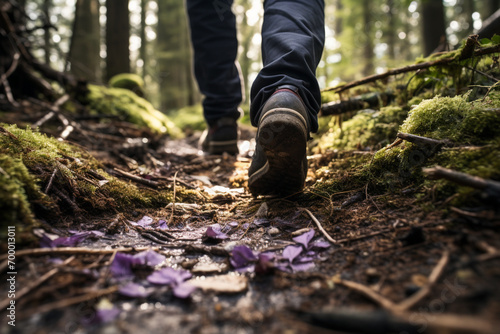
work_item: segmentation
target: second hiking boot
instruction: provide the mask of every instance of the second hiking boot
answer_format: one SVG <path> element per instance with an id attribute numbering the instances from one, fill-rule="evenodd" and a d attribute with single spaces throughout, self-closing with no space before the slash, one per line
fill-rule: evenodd
<path id="1" fill-rule="evenodd" d="M 250 192 L 254 195 L 272 195 L 285 196 L 300 192 L 304 186 L 307 173 L 307 142 L 309 135 L 309 120 L 306 108 L 295 87 L 291 86 L 280 86 L 264 105 L 260 116 L 256 138 L 256 147 L 254 156 L 248 172 L 249 177 L 248 184 Z"/>
<path id="2" fill-rule="evenodd" d="M 222 154 L 225 152 L 234 155 L 239 154 L 238 145 L 238 130 L 237 121 L 232 118 L 220 118 L 214 125 L 209 127 L 203 134 L 201 138 L 202 150 L 208 153 L 217 155 Z"/>

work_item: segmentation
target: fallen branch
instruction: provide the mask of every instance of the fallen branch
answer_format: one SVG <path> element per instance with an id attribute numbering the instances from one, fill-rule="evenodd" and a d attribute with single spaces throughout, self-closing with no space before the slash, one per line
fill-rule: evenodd
<path id="1" fill-rule="evenodd" d="M 114 171 L 123 176 L 135 182 L 154 188 L 158 188 L 159 184 L 158 182 L 146 179 L 143 178 L 132 174 L 122 170 L 118 168 L 114 168 Z"/>
<path id="2" fill-rule="evenodd" d="M 491 180 L 487 180 L 479 177 L 456 171 L 448 169 L 438 166 L 431 168 L 424 168 L 423 171 L 429 178 L 434 179 L 445 179 L 461 185 L 470 187 L 484 191 L 489 194 L 496 197 L 500 197 L 500 182 L 495 181 Z"/>
<path id="3" fill-rule="evenodd" d="M 369 76 L 362 79 L 338 86 L 324 89 L 323 91 L 332 91 L 338 93 L 342 92 L 354 87 L 384 79 L 396 75 L 420 70 L 429 68 L 433 66 L 440 65 L 446 65 L 461 59 L 462 55 L 457 58 L 452 56 L 447 58 L 442 58 L 435 60 L 407 66 L 399 68 L 389 70 L 383 73 Z M 496 53 L 500 52 L 500 44 L 494 46 L 476 49 L 472 54 L 471 57 L 476 56 L 480 56 L 488 54 Z M 449 55 L 453 55 L 456 52 L 452 51 Z"/>
<path id="4" fill-rule="evenodd" d="M 324 229 L 321 224 L 312 213 L 312 212 L 305 208 L 301 209 L 306 212 L 314 222 L 317 226 L 320 232 L 332 243 L 337 243 L 337 241 L 330 236 Z"/>
<path id="5" fill-rule="evenodd" d="M 45 313 L 57 309 L 64 308 L 69 306 L 87 301 L 101 297 L 118 291 L 119 287 L 117 286 L 113 286 L 106 289 L 98 290 L 94 292 L 79 296 L 73 297 L 66 299 L 56 301 L 51 303 L 45 304 L 39 307 L 26 310 L 23 310 L 23 313 L 18 318 L 22 320 L 34 314 Z"/>
<path id="6" fill-rule="evenodd" d="M 394 309 L 397 312 L 407 311 L 427 296 L 441 275 L 443 271 L 449 260 L 449 252 L 446 250 L 429 276 L 428 283 L 417 292 L 405 300 L 396 305 Z"/>
<path id="7" fill-rule="evenodd" d="M 338 279 L 339 280 L 333 279 L 334 283 L 337 284 L 342 285 L 358 292 L 364 295 L 385 309 L 391 311 L 393 311 L 396 305 L 392 301 L 385 297 L 380 294 L 374 290 L 362 284 L 351 281 Z"/>
<path id="8" fill-rule="evenodd" d="M 64 261 L 62 264 L 52 269 L 48 272 L 35 281 L 29 283 L 23 288 L 15 293 L 15 298 L 16 302 L 25 295 L 29 293 L 34 289 L 53 276 L 59 272 L 60 268 L 68 264 L 74 260 L 76 256 L 72 256 Z M 5 299 L 0 302 L 0 309 L 5 310 L 3 309 L 7 308 L 10 302 L 10 299 Z"/>
<path id="9" fill-rule="evenodd" d="M 58 254 L 111 254 L 115 252 L 138 252 L 148 250 L 152 250 L 157 251 L 161 250 L 161 247 L 151 247 L 149 246 L 145 247 L 133 247 L 109 249 L 96 249 L 73 247 L 47 248 L 42 248 L 16 250 L 16 259 L 25 256 L 29 256 L 49 255 Z M 8 254 L 0 255 L 0 260 L 4 261 L 0 266 L 0 271 L 2 271 L 6 268 L 7 264 L 7 260 Z"/>
<path id="10" fill-rule="evenodd" d="M 406 133 L 398 132 L 397 135 L 398 138 L 402 139 L 415 144 L 419 146 L 424 146 L 429 147 L 429 146 L 433 149 L 437 149 L 443 146 L 450 146 L 452 145 L 449 141 L 445 140 L 439 140 L 431 138 L 415 135 Z"/>

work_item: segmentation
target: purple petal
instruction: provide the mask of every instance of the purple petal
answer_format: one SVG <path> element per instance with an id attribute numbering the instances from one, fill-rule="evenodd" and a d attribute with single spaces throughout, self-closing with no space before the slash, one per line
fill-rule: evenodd
<path id="1" fill-rule="evenodd" d="M 53 240 L 49 238 L 46 234 L 43 234 L 41 239 L 40 240 L 40 247 L 43 248 L 49 248 L 53 247 L 52 244 L 52 242 Z"/>
<path id="2" fill-rule="evenodd" d="M 302 247 L 301 246 L 291 245 L 289 246 L 288 246 L 283 250 L 282 257 L 286 259 L 291 263 L 302 251 Z"/>
<path id="3" fill-rule="evenodd" d="M 315 242 L 311 244 L 311 248 L 321 248 L 325 249 L 331 247 L 331 244 L 329 242 L 323 241 L 315 241 Z"/>
<path id="4" fill-rule="evenodd" d="M 192 277 L 191 273 L 187 271 L 181 270 L 176 270 L 170 267 L 168 267 L 154 272 L 146 278 L 149 282 L 154 284 L 163 285 L 179 284 Z"/>
<path id="5" fill-rule="evenodd" d="M 258 274 L 264 274 L 268 272 L 272 269 L 274 265 L 272 261 L 274 257 L 274 255 L 272 254 L 268 254 L 262 253 L 258 255 L 258 260 L 255 266 L 255 272 Z"/>
<path id="6" fill-rule="evenodd" d="M 253 224 L 258 227 L 270 226 L 270 220 L 265 218 L 256 218 L 255 220 L 254 218 Z"/>
<path id="7" fill-rule="evenodd" d="M 135 283 L 129 283 L 119 288 L 119 292 L 123 295 L 130 297 L 146 297 L 150 295 L 153 291 L 153 289 L 147 289 L 143 286 L 139 284 Z"/>
<path id="8" fill-rule="evenodd" d="M 305 271 L 313 267 L 314 267 L 314 262 L 311 261 L 309 262 L 295 263 L 291 264 L 291 269 L 292 267 L 293 272 L 304 271 Z"/>
<path id="9" fill-rule="evenodd" d="M 72 247 L 77 245 L 84 240 L 92 234 L 89 232 L 78 233 L 73 235 L 69 237 L 61 237 L 51 240 L 45 233 L 40 241 L 40 246 L 43 248 L 50 248 L 62 246 L 65 247 Z"/>
<path id="10" fill-rule="evenodd" d="M 240 273 L 244 273 L 248 272 L 250 273 L 255 271 L 255 264 L 252 262 L 244 266 L 239 267 L 235 267 L 235 270 Z"/>
<path id="11" fill-rule="evenodd" d="M 304 246 L 305 249 L 307 249 L 310 241 L 314 236 L 315 232 L 313 229 L 312 229 L 307 232 L 292 239 L 296 242 Z"/>
<path id="12" fill-rule="evenodd" d="M 159 220 L 158 224 L 158 228 L 163 229 L 169 229 L 169 227 L 167 221 L 163 220 Z"/>
<path id="13" fill-rule="evenodd" d="M 226 239 L 228 238 L 227 234 L 223 233 L 221 230 L 221 226 L 218 224 L 209 225 L 205 233 L 205 236 L 212 239 L 216 239 L 221 240 Z"/>
<path id="14" fill-rule="evenodd" d="M 148 216 L 143 216 L 139 221 L 135 222 L 130 222 L 132 225 L 137 226 L 137 225 L 139 226 L 146 227 L 152 224 L 154 219 Z"/>
<path id="15" fill-rule="evenodd" d="M 113 261 L 110 267 L 110 270 L 113 276 L 118 278 L 125 277 L 133 276 L 132 266 L 134 259 L 132 255 L 127 254 L 118 252 L 115 256 Z"/>
<path id="16" fill-rule="evenodd" d="M 97 324 L 101 324 L 109 322 L 117 318 L 121 311 L 118 309 L 113 307 L 112 309 L 103 309 L 97 310 L 95 319 L 91 323 Z"/>
<path id="17" fill-rule="evenodd" d="M 133 257 L 133 265 L 143 265 L 150 266 L 152 267 L 160 264 L 164 261 L 166 257 L 160 254 L 159 254 L 152 250 L 148 250 L 135 254 Z"/>
<path id="18" fill-rule="evenodd" d="M 250 248 L 244 245 L 240 245 L 234 247 L 230 261 L 233 267 L 237 269 L 240 268 L 247 267 L 250 262 L 254 262 L 258 260 L 257 256 L 256 256 Z"/>
<path id="19" fill-rule="evenodd" d="M 185 282 L 175 286 L 173 289 L 173 295 L 179 298 L 184 298 L 182 299 L 189 297 L 196 289 L 196 287 L 189 283 Z"/>

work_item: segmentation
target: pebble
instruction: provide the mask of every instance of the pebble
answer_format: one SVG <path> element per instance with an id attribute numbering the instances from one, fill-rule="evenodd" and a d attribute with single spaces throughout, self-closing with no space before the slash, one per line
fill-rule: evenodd
<path id="1" fill-rule="evenodd" d="M 269 231 L 267 231 L 270 236 L 274 236 L 279 234 L 280 232 L 280 230 L 279 229 L 275 227 L 272 227 L 267 230 Z"/>
<path id="2" fill-rule="evenodd" d="M 311 229 L 309 228 L 303 228 L 298 230 L 297 230 L 291 233 L 292 236 L 298 236 L 303 234 L 309 231 Z"/>
<path id="3" fill-rule="evenodd" d="M 228 268 L 228 266 L 227 265 L 223 263 L 219 264 L 215 263 L 198 263 L 192 268 L 191 272 L 194 274 L 200 275 L 205 274 L 213 274 L 227 272 Z"/>
<path id="4" fill-rule="evenodd" d="M 223 293 L 232 294 L 244 292 L 248 289 L 248 278 L 244 276 L 224 275 L 215 276 L 207 277 L 203 279 L 195 278 L 188 281 L 191 284 L 205 291 L 212 291 L 216 293 Z"/>

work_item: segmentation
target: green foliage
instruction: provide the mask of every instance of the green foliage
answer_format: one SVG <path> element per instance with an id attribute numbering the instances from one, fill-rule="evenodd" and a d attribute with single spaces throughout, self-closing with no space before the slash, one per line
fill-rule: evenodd
<path id="1" fill-rule="evenodd" d="M 144 81 L 139 75 L 131 73 L 122 73 L 112 77 L 109 81 L 109 86 L 115 88 L 122 88 L 127 89 L 133 91 L 137 95 L 144 98 Z"/>
<path id="2" fill-rule="evenodd" d="M 167 133 L 171 136 L 177 138 L 182 136 L 181 132 L 169 118 L 165 114 L 154 108 L 152 104 L 129 90 L 121 88 L 108 88 L 101 86 L 89 85 L 90 92 L 88 96 L 89 106 L 94 113 L 108 114 L 121 116 L 128 121 L 136 124 L 149 127 L 154 132 L 161 134 Z"/>

